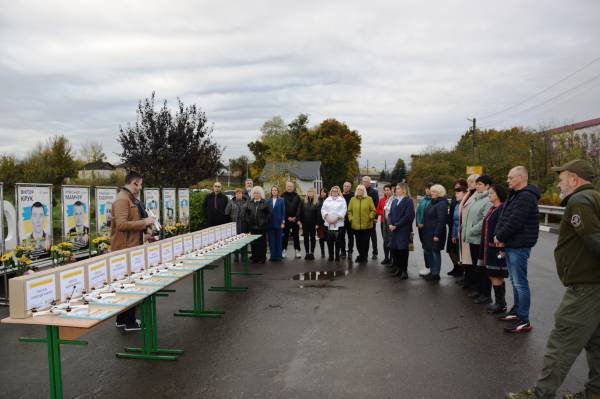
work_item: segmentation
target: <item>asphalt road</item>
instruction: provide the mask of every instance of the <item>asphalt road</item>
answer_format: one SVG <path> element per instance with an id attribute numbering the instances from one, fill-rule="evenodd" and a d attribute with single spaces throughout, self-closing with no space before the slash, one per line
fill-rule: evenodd
<path id="1" fill-rule="evenodd" d="M 553 324 L 553 314 L 564 291 L 556 276 L 552 253 L 557 238 L 553 234 L 541 233 L 541 238 L 533 253 L 529 268 L 533 295 L 531 317 L 534 330 L 526 335 L 507 335 L 502 332 L 502 324 L 486 313 L 481 305 L 474 305 L 446 273 L 450 261 L 444 256 L 443 277 L 439 283 L 430 283 L 418 278 L 417 271 L 423 263 L 421 250 L 410 254 L 409 280 L 403 282 L 388 276 L 378 260 L 363 266 L 323 261 L 290 260 L 253 267 L 265 275 L 256 277 L 234 277 L 234 283 L 250 286 L 247 293 L 207 293 L 208 307 L 226 310 L 223 319 L 173 318 L 173 312 L 192 303 L 192 284 L 189 278 L 177 284 L 175 294 L 158 300 L 159 341 L 162 347 L 185 349 L 185 354 L 174 363 L 116 359 L 115 352 L 139 343 L 139 333 L 123 335 L 109 321 L 81 338 L 90 341 L 87 347 L 62 346 L 64 393 L 67 398 L 427 398 L 502 398 L 505 392 L 530 386 L 538 375 L 548 335 Z M 44 328 L 1 325 L 0 330 L 0 398 L 48 398 L 47 356 L 44 344 L 18 343 L 19 336 L 42 336 Z M 331 281 L 306 282 L 291 280 L 293 275 L 308 271 L 349 270 L 348 275 Z M 587 374 L 584 356 L 580 356 L 563 386 L 573 391 L 581 388 Z M 208 284 L 222 282 L 222 268 L 206 272 Z M 0 316 L 8 316 L 8 309 L 1 307 Z"/>

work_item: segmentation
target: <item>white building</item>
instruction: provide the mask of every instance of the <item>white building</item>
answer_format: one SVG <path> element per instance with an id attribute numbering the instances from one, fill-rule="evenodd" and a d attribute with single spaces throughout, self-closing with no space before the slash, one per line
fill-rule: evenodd
<path id="1" fill-rule="evenodd" d="M 291 162 L 273 163 L 267 163 L 258 179 L 259 180 L 268 196 L 272 186 L 272 182 L 277 178 L 283 177 L 288 181 L 295 181 L 298 193 L 304 195 L 309 187 L 314 187 L 318 192 L 322 186 L 321 173 L 321 161 L 289 161 Z M 283 193 L 284 186 L 279 188 Z"/>

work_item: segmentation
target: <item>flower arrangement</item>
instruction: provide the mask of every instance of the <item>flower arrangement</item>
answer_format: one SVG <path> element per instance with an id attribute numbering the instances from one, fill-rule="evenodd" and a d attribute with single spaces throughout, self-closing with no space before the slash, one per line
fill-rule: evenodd
<path id="1" fill-rule="evenodd" d="M 179 222 L 175 224 L 176 231 L 176 235 L 184 234 L 186 232 L 187 228 L 188 227 L 184 224 Z"/>
<path id="2" fill-rule="evenodd" d="M 168 225 L 164 225 L 166 226 L 162 226 L 162 230 L 165 237 L 168 238 L 177 235 L 177 228 L 176 226 Z"/>
<path id="3" fill-rule="evenodd" d="M 36 270 L 36 267 L 32 266 L 32 261 L 28 255 L 35 249 L 31 246 L 25 245 L 17 245 L 14 250 L 6 252 L 5 254 L 0 257 L 0 262 L 5 270 L 10 268 L 14 269 L 16 275 L 20 275 L 32 272 Z"/>
<path id="4" fill-rule="evenodd" d="M 100 236 L 92 240 L 92 243 L 96 250 L 96 253 L 99 255 L 109 252 L 111 248 L 110 243 L 110 238 L 106 236 Z"/>
<path id="5" fill-rule="evenodd" d="M 62 242 L 58 244 L 51 246 L 51 253 L 53 264 L 58 265 L 63 265 L 70 262 L 74 260 L 73 252 L 72 251 L 74 247 L 73 243 L 67 242 Z"/>

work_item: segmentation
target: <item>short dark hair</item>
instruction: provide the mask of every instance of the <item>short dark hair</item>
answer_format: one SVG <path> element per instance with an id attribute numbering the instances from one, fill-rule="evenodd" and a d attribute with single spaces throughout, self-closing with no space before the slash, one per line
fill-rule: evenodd
<path id="1" fill-rule="evenodd" d="M 427 183 L 426 183 L 425 187 L 428 189 L 432 187 L 434 184 L 433 182 L 429 182 Z"/>
<path id="2" fill-rule="evenodd" d="M 453 187 L 456 187 L 457 185 L 466 190 L 468 188 L 468 184 L 466 180 L 467 179 L 462 178 L 458 178 L 460 179 L 455 180 L 453 184 Z"/>
<path id="3" fill-rule="evenodd" d="M 507 193 L 503 186 L 499 184 L 494 184 L 489 187 L 496 193 L 501 202 L 505 202 L 505 201 L 507 197 Z"/>
<path id="4" fill-rule="evenodd" d="M 493 182 L 490 176 L 486 175 L 481 175 L 483 176 L 479 176 L 476 180 L 476 182 L 480 182 L 484 184 L 485 185 L 491 185 Z"/>
<path id="5" fill-rule="evenodd" d="M 142 175 L 135 171 L 131 171 L 126 175 L 125 182 L 126 184 L 130 184 L 135 181 L 137 180 L 141 180 L 143 179 Z"/>
<path id="6" fill-rule="evenodd" d="M 387 185 L 383 185 L 385 186 L 383 187 L 385 191 L 385 188 L 389 188 L 390 190 L 392 189 L 392 185 L 390 184 L 385 184 Z"/>
<path id="7" fill-rule="evenodd" d="M 46 215 L 46 211 L 44 206 L 41 202 L 37 201 L 33 203 L 31 207 L 31 210 L 33 210 L 33 208 L 41 208 L 44 214 L 44 216 Z"/>
<path id="8" fill-rule="evenodd" d="M 82 206 L 83 208 L 83 204 L 82 202 L 78 200 L 79 201 L 77 201 L 72 205 L 75 206 Z"/>

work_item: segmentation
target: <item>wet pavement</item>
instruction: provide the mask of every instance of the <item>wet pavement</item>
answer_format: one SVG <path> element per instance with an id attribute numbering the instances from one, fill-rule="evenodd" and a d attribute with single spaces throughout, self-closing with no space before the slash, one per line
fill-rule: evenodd
<path id="1" fill-rule="evenodd" d="M 553 314 L 564 292 L 554 270 L 553 251 L 557 236 L 542 232 L 540 241 L 533 252 L 529 270 L 533 294 L 531 317 L 534 330 L 527 335 L 513 336 L 502 333 L 503 325 L 485 312 L 484 305 L 473 305 L 453 279 L 444 275 L 449 269 L 449 260 L 444 255 L 443 278 L 439 283 L 426 282 L 416 275 L 423 262 L 420 248 L 410 254 L 409 281 L 390 277 L 378 260 L 359 266 L 348 262 L 306 261 L 302 259 L 252 266 L 253 271 L 264 272 L 263 276 L 233 276 L 234 283 L 250 287 L 246 293 L 206 293 L 207 307 L 227 311 L 222 319 L 175 318 L 172 313 L 192 303 L 192 282 L 189 278 L 175 285 L 177 292 L 166 298 L 158 298 L 159 343 L 161 347 L 185 349 L 185 354 L 173 363 L 117 359 L 114 354 L 127 346 L 138 346 L 139 333 L 123 335 L 109 321 L 82 337 L 90 343 L 87 347 L 62 346 L 62 363 L 65 398 L 476 398 L 502 398 L 506 390 L 518 390 L 530 386 L 538 375 L 547 338 L 553 323 Z M 48 398 L 47 356 L 44 344 L 18 343 L 19 336 L 42 336 L 44 328 L 0 325 L 0 398 Z M 583 355 L 578 359 L 562 388 L 573 390 L 581 388 L 588 372 Z M 205 273 L 207 286 L 222 282 L 222 267 Z M 0 317 L 8 316 L 8 308 L 0 308 Z M 343 274 L 324 276 L 325 271 Z"/>

